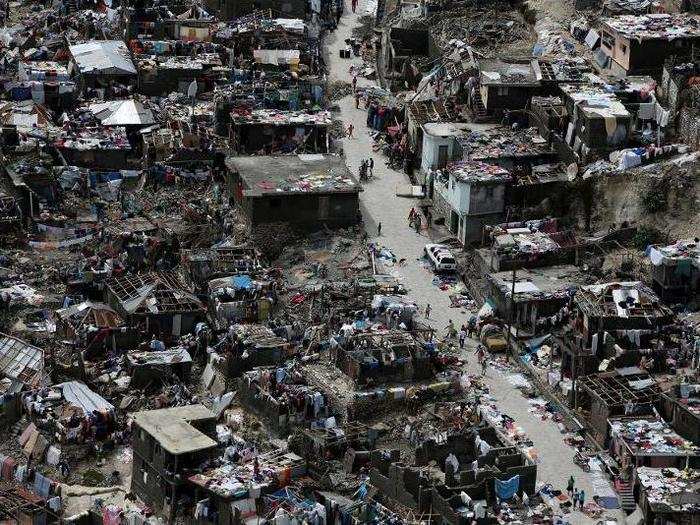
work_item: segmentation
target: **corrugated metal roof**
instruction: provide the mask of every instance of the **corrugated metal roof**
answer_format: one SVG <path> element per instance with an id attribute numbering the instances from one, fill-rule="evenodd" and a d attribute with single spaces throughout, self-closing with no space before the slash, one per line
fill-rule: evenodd
<path id="1" fill-rule="evenodd" d="M 89 109 L 94 115 L 103 125 L 108 126 L 151 125 L 156 123 L 153 114 L 149 109 L 145 108 L 141 102 L 131 99 L 126 100 L 119 100 L 96 103 L 89 106 Z"/>
<path id="2" fill-rule="evenodd" d="M 61 388 L 64 399 L 69 403 L 82 409 L 85 414 L 90 414 L 96 411 L 101 411 L 106 410 L 111 412 L 114 411 L 114 407 L 102 397 L 88 388 L 85 384 L 77 381 L 71 381 L 55 385 Z"/>
<path id="3" fill-rule="evenodd" d="M 0 373 L 12 379 L 16 379 L 28 384 L 35 384 L 43 367 L 43 352 L 42 350 L 14 337 L 0 333 Z"/>
<path id="4" fill-rule="evenodd" d="M 136 68 L 131 59 L 128 48 L 124 42 L 116 40 L 107 40 L 103 41 L 92 41 L 75 45 L 69 47 L 70 52 L 81 74 L 101 73 L 124 74 L 137 74 Z"/>

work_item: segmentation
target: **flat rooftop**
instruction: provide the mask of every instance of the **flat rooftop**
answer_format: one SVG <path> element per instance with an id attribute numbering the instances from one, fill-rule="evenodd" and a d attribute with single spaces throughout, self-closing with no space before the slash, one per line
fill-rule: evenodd
<path id="1" fill-rule="evenodd" d="M 515 157 L 530 157 L 550 154 L 554 155 L 554 151 L 549 146 L 548 141 L 541 137 L 537 128 L 529 128 L 521 130 L 513 130 L 509 127 L 500 125 L 481 128 L 470 127 L 468 131 L 457 138 L 463 150 L 463 157 L 470 160 L 482 160 Z"/>
<path id="2" fill-rule="evenodd" d="M 532 269 L 521 269 L 516 272 L 515 291 L 515 301 L 522 301 L 543 298 L 548 298 L 559 295 L 565 296 L 570 290 L 578 289 L 580 285 L 586 281 L 586 275 L 573 265 L 561 265 L 544 268 Z M 513 275 L 512 271 L 489 273 L 487 278 L 509 297 L 511 293 Z"/>
<path id="3" fill-rule="evenodd" d="M 464 161 L 449 162 L 447 166 L 446 171 L 455 177 L 456 181 L 468 183 L 504 183 L 512 179 L 510 172 L 499 166 L 478 161 Z"/>
<path id="4" fill-rule="evenodd" d="M 216 447 L 218 443 L 191 425 L 192 422 L 213 418 L 216 416 L 203 405 L 190 405 L 179 407 L 139 412 L 132 416 L 137 425 L 157 440 L 162 447 L 171 454 L 180 455 Z"/>
<path id="5" fill-rule="evenodd" d="M 512 60 L 504 60 L 496 58 L 490 59 L 479 60 L 479 65 L 481 81 L 482 85 L 516 85 L 535 86 L 539 84 L 530 59 Z"/>
<path id="6" fill-rule="evenodd" d="M 243 194 L 248 197 L 257 197 L 265 195 L 279 195 L 303 193 L 350 193 L 359 192 L 361 188 L 346 166 L 343 157 L 332 155 L 313 154 L 309 155 L 266 156 L 230 157 L 226 162 L 229 169 L 238 173 L 247 187 Z"/>
<path id="7" fill-rule="evenodd" d="M 659 39 L 664 40 L 673 40 L 681 38 L 700 38 L 700 15 L 694 15 L 686 13 L 678 13 L 674 14 L 662 13 L 661 14 L 633 15 L 623 15 L 614 17 L 602 18 L 601 23 L 603 28 L 608 27 L 628 39 L 643 40 Z"/>

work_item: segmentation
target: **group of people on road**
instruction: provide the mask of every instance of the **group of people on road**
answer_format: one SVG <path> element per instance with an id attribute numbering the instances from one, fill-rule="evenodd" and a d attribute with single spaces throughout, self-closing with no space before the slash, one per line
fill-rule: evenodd
<path id="1" fill-rule="evenodd" d="M 476 334 L 476 317 L 472 315 L 467 323 L 462 325 L 458 333 L 454 322 L 451 318 L 445 328 L 447 332 L 446 340 L 458 339 L 459 346 L 460 350 L 465 348 L 466 339 L 472 335 L 470 334 Z M 488 358 L 486 350 L 483 344 L 478 344 L 475 354 L 481 367 L 481 375 L 485 377 L 488 367 Z M 430 304 L 426 308 L 426 318 L 429 318 L 429 312 Z"/>
<path id="2" fill-rule="evenodd" d="M 569 479 L 567 485 L 567 492 L 573 504 L 573 510 L 576 510 L 578 504 L 578 509 L 582 511 L 585 503 L 585 493 L 584 489 L 578 489 L 575 485 L 575 480 L 572 474 Z"/>
<path id="3" fill-rule="evenodd" d="M 412 207 L 409 213 L 408 219 L 409 227 L 413 229 L 419 234 L 422 227 L 423 221 L 422 217 L 416 209 Z M 425 214 L 425 218 L 428 230 L 430 229 L 432 220 L 432 216 L 429 210 Z"/>

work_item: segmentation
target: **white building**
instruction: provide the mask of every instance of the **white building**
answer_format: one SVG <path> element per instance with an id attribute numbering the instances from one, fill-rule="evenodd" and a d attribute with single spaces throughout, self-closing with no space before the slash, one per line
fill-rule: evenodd
<path id="1" fill-rule="evenodd" d="M 444 218 L 445 226 L 465 245 L 481 241 L 484 225 L 495 224 L 502 220 L 505 207 L 506 184 L 512 179 L 510 173 L 501 167 L 481 162 L 470 161 L 450 162 L 445 169 L 430 171 L 428 175 L 428 184 L 432 189 L 434 208 L 434 219 Z"/>

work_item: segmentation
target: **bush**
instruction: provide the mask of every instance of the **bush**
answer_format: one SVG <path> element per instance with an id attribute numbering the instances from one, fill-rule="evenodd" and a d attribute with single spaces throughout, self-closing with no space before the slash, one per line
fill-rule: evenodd
<path id="1" fill-rule="evenodd" d="M 664 236 L 661 231 L 653 227 L 639 227 L 632 240 L 635 247 L 640 250 L 645 250 L 647 246 L 663 242 Z"/>
<path id="2" fill-rule="evenodd" d="M 651 181 L 644 190 L 640 194 L 641 203 L 645 211 L 649 213 L 656 213 L 666 211 L 668 208 L 668 194 L 670 189 L 668 180 L 663 179 Z"/>

